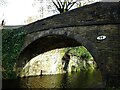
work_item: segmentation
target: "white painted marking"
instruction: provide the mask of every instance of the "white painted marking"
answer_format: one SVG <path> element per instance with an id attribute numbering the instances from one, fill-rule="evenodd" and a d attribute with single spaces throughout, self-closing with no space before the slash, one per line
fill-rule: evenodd
<path id="1" fill-rule="evenodd" d="M 105 35 L 100 35 L 102 36 L 98 36 L 97 39 L 98 40 L 103 40 L 107 38 Z"/>

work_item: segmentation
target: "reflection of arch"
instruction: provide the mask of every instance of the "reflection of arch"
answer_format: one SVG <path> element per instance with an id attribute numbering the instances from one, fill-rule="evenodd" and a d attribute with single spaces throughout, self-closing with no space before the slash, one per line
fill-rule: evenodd
<path id="1" fill-rule="evenodd" d="M 33 33 L 29 35 L 34 36 L 30 38 L 33 38 L 31 39 L 30 39 L 28 43 L 30 43 L 24 47 L 23 46 L 23 50 L 20 55 L 17 61 L 17 71 L 18 69 L 17 74 L 19 70 L 20 72 L 21 70 L 29 60 L 39 54 L 53 49 L 65 47 L 78 46 L 82 45 L 86 47 L 90 52 L 96 61 L 96 62 L 98 65 L 99 67 L 99 64 L 97 60 L 97 50 L 94 44 L 86 39 L 82 37 L 78 34 L 71 32 L 61 32 L 63 33 L 57 32 L 49 32 L 51 33 L 44 32 L 44 33 L 42 36 L 41 33 L 37 32 L 37 34 Z"/>

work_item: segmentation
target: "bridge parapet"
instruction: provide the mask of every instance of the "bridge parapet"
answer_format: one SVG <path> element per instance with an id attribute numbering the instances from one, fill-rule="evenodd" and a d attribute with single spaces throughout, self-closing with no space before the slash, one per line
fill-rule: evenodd
<path id="1" fill-rule="evenodd" d="M 115 24 L 120 24 L 120 2 L 98 2 L 100 3 L 95 3 L 90 5 L 84 6 L 83 7 L 72 10 L 71 11 L 49 17 L 38 21 L 25 26 L 26 27 L 24 27 L 27 32 L 30 33 L 38 31 L 47 30 L 51 28 L 51 29 L 65 27 L 83 26 L 98 25 Z"/>

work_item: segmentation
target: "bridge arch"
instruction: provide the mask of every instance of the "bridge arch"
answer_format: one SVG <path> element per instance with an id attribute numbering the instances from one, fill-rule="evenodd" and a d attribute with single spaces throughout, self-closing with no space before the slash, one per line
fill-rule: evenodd
<path id="1" fill-rule="evenodd" d="M 27 41 L 25 41 L 25 43 L 29 43 L 29 44 L 25 46 L 25 44 L 22 50 L 16 63 L 17 69 L 17 73 L 19 77 L 20 72 L 29 60 L 30 60 L 34 57 L 42 53 L 53 49 L 67 47 L 81 46 L 81 45 L 87 48 L 90 53 L 91 53 L 97 64 L 100 70 L 100 65 L 97 54 L 97 49 L 95 45 L 90 41 L 85 38 L 81 37 L 79 34 L 68 31 L 69 32 L 64 31 L 48 32 L 50 33 L 44 31 L 44 34 L 43 32 L 41 36 L 41 32 L 38 32 L 32 33 L 27 36 L 26 37 L 27 40 L 29 40 L 29 42 Z M 28 39 L 29 36 L 34 36 L 36 37 L 31 37 L 31 39 Z"/>
<path id="2" fill-rule="evenodd" d="M 119 82 L 118 78 L 120 75 L 119 71 L 120 73 L 119 65 L 120 67 L 119 56 L 119 34 L 120 20 L 119 13 L 120 7 L 119 3 L 109 3 L 109 6 L 108 3 L 96 3 L 96 4 L 77 9 L 72 11 L 50 17 L 42 20 L 38 20 L 38 21 L 25 26 L 23 28 L 26 32 L 26 38 L 17 62 L 18 72 L 20 67 L 21 69 L 29 59 L 39 54 L 48 50 L 52 47 L 51 49 L 59 48 L 57 47 L 60 46 L 62 47 L 69 46 L 81 45 L 85 46 L 92 55 L 96 61 L 98 65 L 102 75 L 105 78 L 109 74 L 110 74 L 109 79 Z M 41 44 L 44 42 L 49 44 L 48 45 L 49 49 L 48 48 L 38 49 L 37 47 L 41 48 L 43 45 L 45 48 L 45 44 Z M 97 40 L 98 36 L 99 38 L 100 36 L 104 36 L 108 37 L 104 40 Z M 63 44 L 58 43 L 60 42 L 53 43 L 50 45 L 50 41 L 54 38 L 53 42 L 61 40 L 59 41 L 63 43 Z M 33 53 L 34 50 L 40 52 L 38 53 Z M 34 46 L 35 44 L 33 43 L 37 43 L 38 46 Z M 52 37 L 52 38 L 48 40 L 48 37 Z M 114 79 L 115 76 L 117 79 Z M 64 41 L 68 41 L 67 43 Z M 41 51 L 41 52 L 38 51 L 42 50 Z M 72 40 L 72 45 L 71 43 Z M 57 46 L 54 45 L 58 45 L 58 46 Z"/>

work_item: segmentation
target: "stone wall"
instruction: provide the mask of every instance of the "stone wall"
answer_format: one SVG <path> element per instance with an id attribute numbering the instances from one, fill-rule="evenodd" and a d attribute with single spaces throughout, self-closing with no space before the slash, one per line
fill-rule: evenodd
<path id="1" fill-rule="evenodd" d="M 63 53 L 63 49 L 55 49 L 57 50 L 52 50 L 37 56 L 28 62 L 24 68 L 23 69 L 21 73 L 21 76 L 32 76 L 39 75 L 41 74 L 41 70 L 42 70 L 42 74 L 44 75 L 57 74 L 64 73 L 62 62 L 62 58 L 65 53 L 64 51 Z M 72 61 L 74 60 L 70 60 L 70 63 L 68 69 L 69 67 L 68 72 L 72 71 L 71 70 L 70 68 L 72 65 L 76 66 L 77 64 Z"/>

